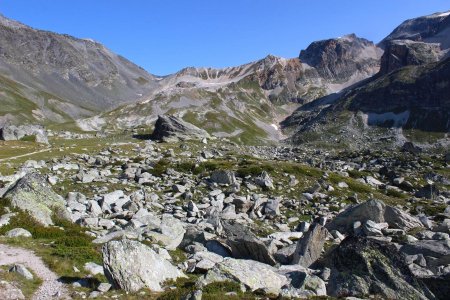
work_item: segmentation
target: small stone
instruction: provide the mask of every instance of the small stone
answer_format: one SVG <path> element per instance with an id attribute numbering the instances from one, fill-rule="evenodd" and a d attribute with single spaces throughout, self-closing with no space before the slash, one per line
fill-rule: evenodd
<path id="1" fill-rule="evenodd" d="M 32 234 L 28 231 L 22 228 L 15 228 L 13 229 L 8 231 L 5 235 L 10 238 L 24 237 L 29 238 L 27 237 L 32 237 Z"/>
<path id="2" fill-rule="evenodd" d="M 19 274 L 28 280 L 32 280 L 34 277 L 33 275 L 24 265 L 20 264 L 15 264 L 10 268 L 9 272 L 14 272 Z"/>
<path id="3" fill-rule="evenodd" d="M 108 283 L 100 283 L 98 287 L 97 286 L 97 291 L 104 293 L 109 291 L 111 289 L 112 285 Z"/>

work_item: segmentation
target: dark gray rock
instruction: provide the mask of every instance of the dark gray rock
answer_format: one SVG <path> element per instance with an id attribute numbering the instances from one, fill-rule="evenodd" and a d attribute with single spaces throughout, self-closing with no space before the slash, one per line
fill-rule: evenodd
<path id="1" fill-rule="evenodd" d="M 305 236 L 298 241 L 295 252 L 294 251 L 292 262 L 294 264 L 298 264 L 304 267 L 308 267 L 312 265 L 321 255 L 323 248 L 324 244 L 329 233 L 326 228 L 316 223 L 309 229 Z"/>
<path id="2" fill-rule="evenodd" d="M 425 285 L 417 280 L 404 262 L 402 257 L 395 247 L 364 238 L 358 237 L 348 237 L 335 249 L 324 258 L 323 262 L 325 266 L 331 269 L 331 274 L 327 288 L 328 295 L 335 297 L 364 297 L 369 294 L 374 295 L 378 295 L 384 298 L 393 299 L 433 299 L 435 298 Z"/>
<path id="3" fill-rule="evenodd" d="M 155 128 L 151 137 L 153 139 L 163 141 L 173 141 L 194 139 L 198 139 L 209 138 L 209 134 L 204 130 L 197 127 L 178 118 L 174 116 L 166 115 L 159 115 L 157 120 L 155 124 Z"/>
<path id="4" fill-rule="evenodd" d="M 275 266 L 276 262 L 271 253 L 268 246 L 255 235 L 246 227 L 238 223 L 230 221 L 222 221 L 224 235 L 226 238 L 226 243 L 231 249 L 232 257 L 240 259 L 250 259 L 258 261 L 267 264 Z"/>

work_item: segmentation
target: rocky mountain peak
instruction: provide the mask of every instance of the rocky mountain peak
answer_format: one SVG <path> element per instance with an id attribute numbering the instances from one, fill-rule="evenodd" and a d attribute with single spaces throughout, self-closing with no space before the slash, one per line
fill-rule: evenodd
<path id="1" fill-rule="evenodd" d="M 446 49 L 450 47 L 450 11 L 441 13 L 437 13 L 407 20 L 402 23 L 396 28 L 384 39 L 379 43 L 379 47 L 385 48 L 388 42 L 392 40 L 408 40 L 428 42 L 440 43 L 442 49 Z"/>
<path id="2" fill-rule="evenodd" d="M 343 81 L 347 80 L 357 71 L 376 68 L 378 65 L 378 61 L 381 56 L 382 52 L 373 42 L 358 37 L 354 34 L 350 34 L 339 38 L 327 39 L 311 43 L 306 49 L 301 51 L 299 57 L 301 61 L 316 69 L 321 76 L 327 79 Z"/>

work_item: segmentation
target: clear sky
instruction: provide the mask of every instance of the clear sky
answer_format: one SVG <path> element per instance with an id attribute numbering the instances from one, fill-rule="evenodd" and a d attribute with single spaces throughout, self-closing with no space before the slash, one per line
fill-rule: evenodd
<path id="1" fill-rule="evenodd" d="M 36 28 L 65 33 L 82 38 L 91 38 L 102 43 L 109 48 L 122 55 L 154 74 L 163 75 L 175 72 L 184 67 L 191 66 L 221 67 L 238 65 L 262 58 L 269 54 L 286 57 L 295 57 L 313 41 L 353 33 L 373 41 L 378 42 L 404 20 L 440 11 L 450 10 L 450 0 L 249 0 L 53 0 L 0 0 L 0 12 L 6 16 Z"/>

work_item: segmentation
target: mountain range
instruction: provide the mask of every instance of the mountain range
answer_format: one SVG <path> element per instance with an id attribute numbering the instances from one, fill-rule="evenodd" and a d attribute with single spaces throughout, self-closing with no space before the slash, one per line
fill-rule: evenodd
<path id="1" fill-rule="evenodd" d="M 0 15 L 0 127 L 6 124 L 40 124 L 61 129 L 78 128 L 86 131 L 136 129 L 149 130 L 160 114 L 172 114 L 209 132 L 212 136 L 225 137 L 237 142 L 252 143 L 284 140 L 295 143 L 317 142 L 322 143 L 352 141 L 354 145 L 365 145 L 387 139 L 396 142 L 404 141 L 412 130 L 426 131 L 445 135 L 450 130 L 450 64 L 448 52 L 450 45 L 450 11 L 404 21 L 378 44 L 352 34 L 337 38 L 313 42 L 295 58 L 283 58 L 270 55 L 260 60 L 239 66 L 220 69 L 190 67 L 164 77 L 153 75 L 95 41 L 34 29 Z"/>

